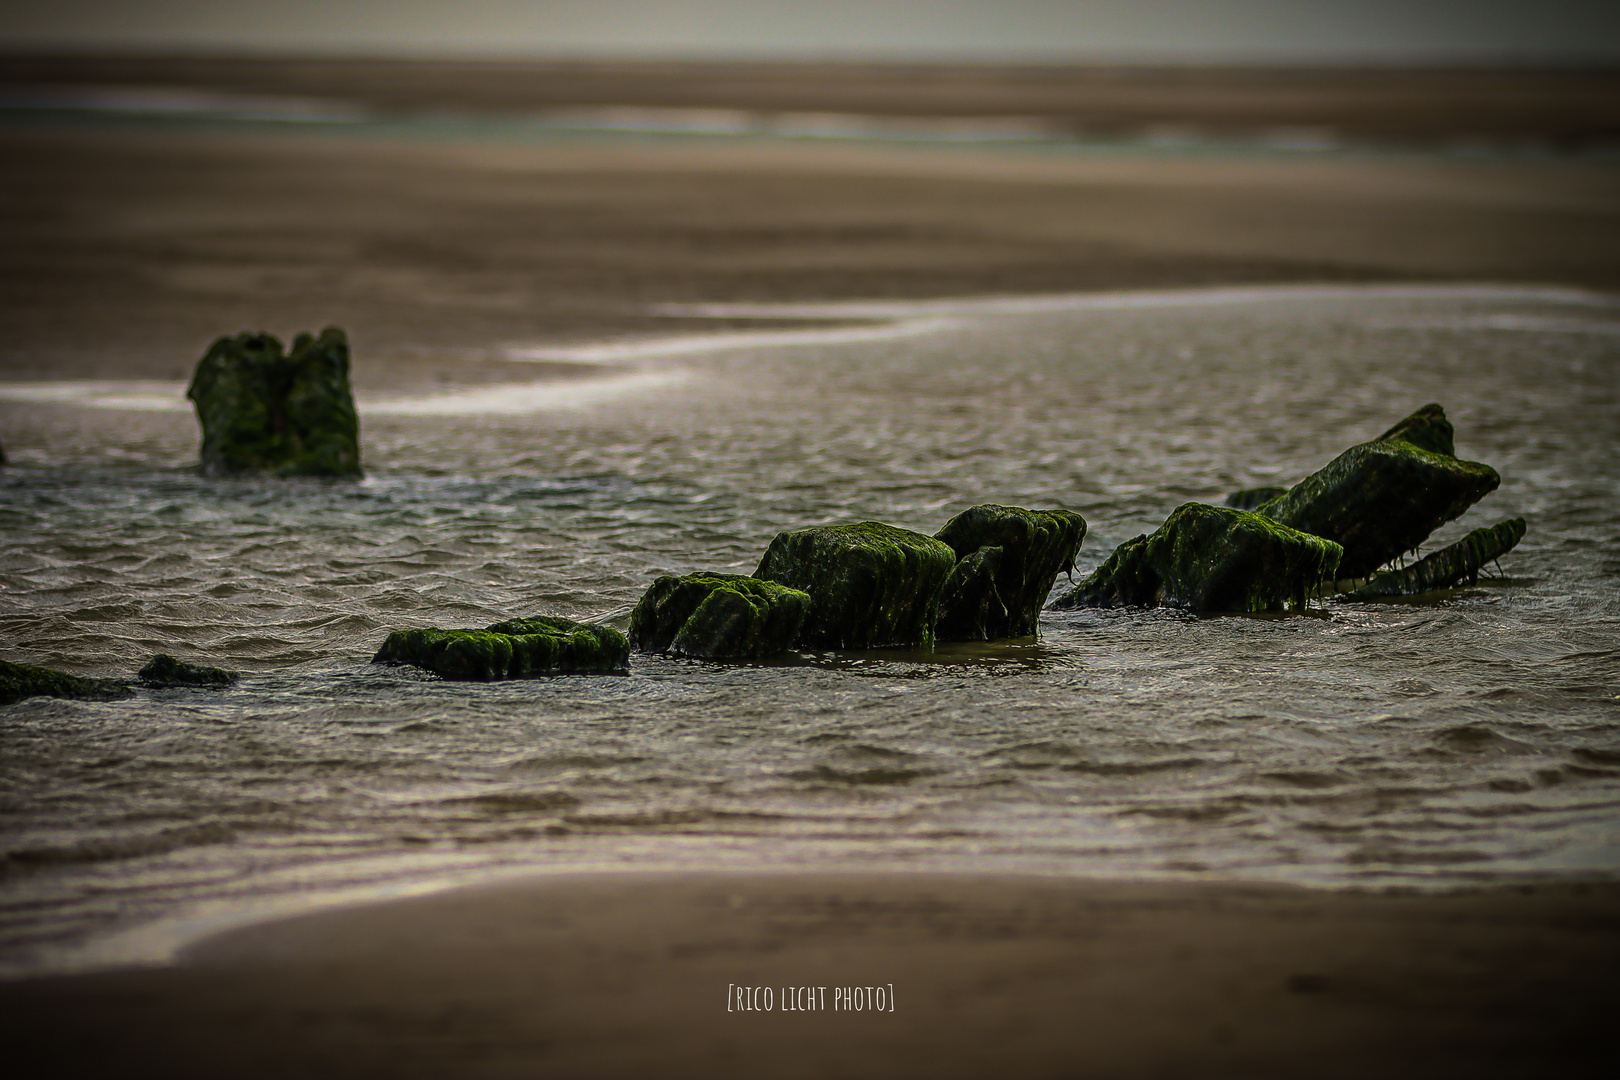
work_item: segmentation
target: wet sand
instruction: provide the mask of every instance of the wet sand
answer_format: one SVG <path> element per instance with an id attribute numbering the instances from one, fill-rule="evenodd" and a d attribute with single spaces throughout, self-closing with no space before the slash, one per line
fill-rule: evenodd
<path id="1" fill-rule="evenodd" d="M 484 384 L 561 373 L 501 361 L 503 347 L 692 331 L 692 322 L 661 317 L 651 308 L 664 303 L 1002 295 L 1272 282 L 1498 282 L 1620 288 L 1620 206 L 1613 165 L 1575 160 L 1502 161 L 1245 155 L 1051 154 L 1017 150 L 775 141 L 562 139 L 529 144 L 298 134 L 15 125 L 0 128 L 0 213 L 9 242 L 0 249 L 0 378 L 183 379 L 214 336 L 254 328 L 285 334 L 335 323 L 350 331 L 359 388 Z"/>
<path id="2" fill-rule="evenodd" d="M 1531 886 L 1438 896 L 1327 893 L 1280 887 L 1154 885 L 1003 876 L 767 874 L 590 875 L 484 887 L 321 913 L 227 932 L 187 949 L 175 966 L 0 985 L 0 1022 L 11 1057 L 50 1064 L 40 1076 L 159 1072 L 169 1076 L 1026 1076 L 1595 1076 L 1610 1047 L 1620 949 L 1620 886 Z M 840 987 L 892 991 L 892 1012 L 841 1009 Z M 823 987 L 790 995 L 801 1009 L 783 1010 L 784 987 Z"/>

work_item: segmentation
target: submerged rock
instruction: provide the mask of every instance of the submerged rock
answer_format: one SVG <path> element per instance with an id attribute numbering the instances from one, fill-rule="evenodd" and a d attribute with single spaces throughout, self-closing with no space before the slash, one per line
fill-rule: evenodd
<path id="1" fill-rule="evenodd" d="M 875 521 L 847 525 L 814 527 L 777 534 L 753 576 L 809 593 L 812 602 L 796 645 L 808 649 L 858 649 L 916 645 L 932 648 L 942 588 L 958 559 L 944 541 Z"/>
<path id="2" fill-rule="evenodd" d="M 0 660 L 0 705 L 9 704 L 34 696 L 41 696 L 85 700 L 116 700 L 130 696 L 131 689 L 121 680 L 80 677 L 38 666 L 19 664 Z"/>
<path id="3" fill-rule="evenodd" d="M 261 473 L 286 476 L 360 476 L 358 418 L 349 381 L 349 349 L 343 330 L 328 327 L 318 337 L 300 333 L 288 355 L 278 339 L 268 334 L 245 334 L 217 339 L 199 363 L 186 395 L 194 402 L 203 433 L 201 459 L 203 472 L 210 475 Z"/>
<path id="4" fill-rule="evenodd" d="M 1346 578 L 1363 577 L 1424 541 L 1436 528 L 1457 517 L 1500 484 L 1500 477 L 1492 467 L 1452 457 L 1452 430 L 1439 405 L 1427 405 L 1377 439 L 1351 448 L 1284 494 L 1261 505 L 1256 511 L 1290 527 L 1341 544 L 1345 554 L 1338 572 Z"/>
<path id="5" fill-rule="evenodd" d="M 611 628 L 548 615 L 502 621 L 482 630 L 429 628 L 392 632 L 372 659 L 374 663 L 413 664 L 452 680 L 487 681 L 567 674 L 626 673 L 630 646 L 625 635 Z"/>
<path id="6" fill-rule="evenodd" d="M 1333 577 L 1344 550 L 1338 544 L 1283 526 L 1261 514 L 1191 502 L 1176 509 L 1156 532 L 1122 543 L 1094 573 L 1054 603 L 1053 607 L 1175 606 L 1194 610 L 1254 612 L 1304 607 L 1311 593 Z"/>
<path id="7" fill-rule="evenodd" d="M 1241 510 L 1253 510 L 1268 501 L 1286 493 L 1288 489 L 1284 487 L 1272 486 L 1263 486 L 1235 491 L 1228 495 L 1223 502 L 1223 506 Z"/>
<path id="8" fill-rule="evenodd" d="M 1079 514 L 1061 510 L 1032 510 L 994 505 L 973 506 L 950 520 L 935 536 L 950 547 L 958 560 L 943 588 L 935 634 L 938 641 L 979 641 L 1036 634 L 1039 613 L 1058 574 L 1072 571 L 1074 558 L 1086 533 L 1086 523 Z"/>
<path id="9" fill-rule="evenodd" d="M 660 575 L 638 603 L 631 616 L 629 639 L 633 648 L 643 652 L 666 652 L 702 659 L 758 659 L 792 650 L 811 607 L 810 594 L 777 583 L 741 575 L 699 573 L 685 576 Z"/>
<path id="10" fill-rule="evenodd" d="M 1417 594 L 1477 580 L 1478 573 L 1484 565 L 1513 549 L 1525 534 L 1527 527 L 1524 518 L 1514 518 L 1492 526 L 1474 530 L 1460 540 L 1425 557 L 1407 567 L 1378 575 L 1364 585 L 1346 594 L 1347 598 L 1358 599 Z"/>
<path id="11" fill-rule="evenodd" d="M 238 681 L 238 675 L 234 672 L 219 668 L 183 662 L 168 654 L 156 654 L 136 673 L 139 683 L 151 688 L 188 687 L 209 687 L 220 688 L 232 686 Z"/>

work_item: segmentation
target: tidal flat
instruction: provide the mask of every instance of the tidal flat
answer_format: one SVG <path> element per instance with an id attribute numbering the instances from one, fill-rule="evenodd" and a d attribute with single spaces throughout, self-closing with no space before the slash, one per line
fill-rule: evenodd
<path id="1" fill-rule="evenodd" d="M 1219 1060 L 1231 1073 L 1288 1075 L 1300 1047 L 1352 1066 L 1470 1060 L 1489 1070 L 1583 1054 L 1613 942 L 1620 792 L 1620 442 L 1620 305 L 1614 165 L 1605 161 L 1410 153 L 1011 148 L 485 134 L 383 125 L 317 133 L 248 122 L 12 118 L 0 129 L 9 206 L 0 416 L 0 649 L 15 660 L 127 679 L 155 652 L 241 672 L 233 689 L 137 689 L 126 702 L 26 701 L 0 709 L 0 964 L 25 1038 L 96 1022 L 183 1074 L 241 1060 L 181 1037 L 201 1000 L 262 1011 L 266 1068 L 389 1069 L 406 1034 L 473 983 L 505 1001 L 471 1037 L 586 1075 L 672 1051 L 723 1061 L 730 1035 L 663 1002 L 719 979 L 867 979 L 933 988 L 910 1027 L 839 1042 L 849 1054 L 912 1051 L 941 1032 L 1030 1031 L 1012 1061 L 1057 1071 L 1076 1047 L 1063 1025 L 1082 1008 L 1093 1051 L 1121 1032 L 1115 1075 Z M 750 572 L 779 530 L 872 518 L 931 534 L 963 508 L 985 502 L 1074 510 L 1089 522 L 1076 576 L 1186 502 L 1295 481 L 1429 401 L 1445 405 L 1460 456 L 1493 465 L 1503 485 L 1432 543 L 1511 516 L 1527 520 L 1526 538 L 1478 583 L 1413 599 L 1317 602 L 1301 614 L 1206 617 L 1166 610 L 1049 612 L 1032 638 L 922 650 L 806 654 L 766 665 L 634 656 L 629 674 L 465 685 L 368 663 L 390 631 L 550 613 L 622 626 L 659 573 Z M 184 381 L 214 336 L 261 328 L 281 335 L 342 324 L 351 340 L 365 475 L 360 481 L 204 479 Z M 322 1015 L 381 1001 L 378 1021 L 320 1048 L 277 1027 L 326 962 L 353 964 Z M 580 1008 L 622 1009 L 620 1057 L 514 1023 L 587 984 Z M 771 1027 L 743 1040 L 760 1061 L 841 1063 Z M 424 943 L 409 994 L 377 957 L 403 940 Z M 969 1071 L 984 1061 L 948 1038 L 914 1061 Z M 476 1072 L 452 1030 L 424 1071 Z M 536 985 L 521 970 L 555 961 L 584 981 Z M 1221 1011 L 1232 979 L 1259 995 L 1245 1015 Z M 346 906 L 507 881 L 511 889 Z M 83 1010 L 150 993 L 151 1013 Z M 467 919 L 504 955 L 466 952 Z M 1164 1031 L 1166 1001 L 1197 1022 Z"/>

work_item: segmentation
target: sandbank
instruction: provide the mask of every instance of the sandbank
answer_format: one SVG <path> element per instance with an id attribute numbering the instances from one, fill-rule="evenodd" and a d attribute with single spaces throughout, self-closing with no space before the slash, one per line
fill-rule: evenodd
<path id="1" fill-rule="evenodd" d="M 170 966 L 0 984 L 0 1010 L 12 1059 L 38 1062 L 42 1075 L 148 1072 L 172 1076 L 1081 1076 L 1582 1076 L 1598 1071 L 1620 994 L 1611 976 L 1620 960 L 1620 884 L 1530 885 L 1434 895 L 1333 892 L 1271 885 L 1131 883 L 985 874 L 762 872 L 561 875 L 326 911 L 232 930 L 187 947 Z"/>

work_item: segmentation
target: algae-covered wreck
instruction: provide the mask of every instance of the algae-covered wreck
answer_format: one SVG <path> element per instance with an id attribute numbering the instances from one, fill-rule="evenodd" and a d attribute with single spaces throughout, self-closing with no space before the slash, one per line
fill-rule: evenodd
<path id="1" fill-rule="evenodd" d="M 1189 502 L 1176 509 L 1158 531 L 1122 543 L 1096 571 L 1052 604 L 1056 607 L 1176 606 L 1201 611 L 1258 612 L 1304 607 L 1312 594 L 1331 581 L 1344 553 L 1337 543 L 1282 525 L 1258 513 Z"/>
<path id="2" fill-rule="evenodd" d="M 318 335 L 300 334 L 288 352 L 273 335 L 245 333 L 216 340 L 198 364 L 187 392 L 202 426 L 201 467 L 206 475 L 262 474 L 278 476 L 353 477 L 360 476 L 359 423 L 349 379 L 349 347 L 343 330 L 330 326 Z"/>
<path id="3" fill-rule="evenodd" d="M 373 663 L 419 666 L 449 680 L 488 681 L 568 674 L 621 674 L 627 671 L 629 644 L 624 634 L 609 627 L 552 616 L 539 616 L 501 621 L 482 630 L 426 628 L 392 632 L 374 656 Z"/>
<path id="4" fill-rule="evenodd" d="M 1511 549 L 1525 533 L 1522 518 L 1483 529 L 1413 567 L 1366 578 L 1421 545 L 1438 528 L 1460 516 L 1501 483 L 1492 467 L 1456 457 L 1453 427 L 1438 404 L 1428 404 L 1371 441 L 1352 447 L 1290 489 L 1262 488 L 1233 492 L 1222 507 L 1191 503 L 1178 508 L 1158 531 L 1123 543 L 1094 573 L 1054 602 L 1053 607 L 1172 606 L 1202 611 L 1265 611 L 1304 607 L 1312 597 L 1342 593 L 1354 599 L 1418 593 L 1474 579 L 1484 564 Z"/>
<path id="5" fill-rule="evenodd" d="M 1088 525 L 1076 512 L 989 505 L 968 507 L 932 536 L 878 522 L 815 526 L 777 533 L 752 575 L 705 572 L 658 576 L 630 613 L 629 632 L 552 617 L 512 620 L 481 630 L 424 629 L 394 632 L 375 655 L 376 662 L 414 664 L 451 679 L 480 680 L 626 671 L 630 650 L 705 660 L 758 662 L 791 652 L 900 647 L 932 649 L 937 643 L 1003 640 L 1036 635 L 1040 613 L 1059 574 L 1071 573 Z M 1253 509 L 1188 502 L 1176 509 L 1159 529 L 1119 545 L 1097 569 L 1052 602 L 1053 608 L 1170 606 L 1210 612 L 1263 612 L 1306 608 L 1312 599 L 1338 594 L 1360 599 L 1441 588 L 1476 577 L 1484 564 L 1511 549 L 1525 533 L 1522 518 L 1478 531 L 1413 566 L 1365 577 L 1410 550 L 1500 484 L 1491 467 L 1455 457 L 1452 426 L 1438 405 L 1428 405 L 1369 442 L 1351 448 L 1292 488 L 1250 489 L 1227 500 Z"/>
<path id="6" fill-rule="evenodd" d="M 657 578 L 631 616 L 630 640 L 635 649 L 706 659 L 757 660 L 791 651 L 911 647 L 932 648 L 937 642 L 990 640 L 1034 635 L 1042 606 L 1058 574 L 1070 570 L 1087 527 L 1080 514 L 983 504 L 955 516 L 933 537 L 876 521 L 810 527 L 777 534 L 752 577 L 705 573 Z"/>

